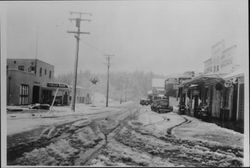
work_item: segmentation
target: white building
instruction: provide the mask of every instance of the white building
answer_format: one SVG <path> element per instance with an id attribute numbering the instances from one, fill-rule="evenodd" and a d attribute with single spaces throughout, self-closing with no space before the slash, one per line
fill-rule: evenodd
<path id="1" fill-rule="evenodd" d="M 216 73 L 225 74 L 233 72 L 235 69 L 236 68 L 239 66 L 236 60 L 237 54 L 237 46 L 235 45 L 225 48 L 225 41 L 224 40 L 220 41 L 211 47 L 211 57 L 208 59 L 204 61 L 204 74 L 212 73 Z"/>

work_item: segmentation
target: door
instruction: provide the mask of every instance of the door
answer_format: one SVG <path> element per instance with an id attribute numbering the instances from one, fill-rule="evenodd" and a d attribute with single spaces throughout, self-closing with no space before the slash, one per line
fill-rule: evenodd
<path id="1" fill-rule="evenodd" d="M 32 103 L 34 104 L 35 103 L 39 103 L 39 96 L 40 90 L 40 86 L 33 86 L 33 90 Z"/>
<path id="2" fill-rule="evenodd" d="M 237 96 L 238 90 L 237 84 L 234 84 L 233 95 L 233 102 L 232 107 L 233 105 L 232 110 L 232 120 L 235 121 L 236 121 L 237 109 L 237 100 L 238 94 Z"/>

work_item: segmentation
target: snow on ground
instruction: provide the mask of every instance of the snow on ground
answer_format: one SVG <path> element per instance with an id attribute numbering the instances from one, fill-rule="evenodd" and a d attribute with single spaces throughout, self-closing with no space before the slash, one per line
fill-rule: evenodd
<path id="1" fill-rule="evenodd" d="M 165 159 L 156 156 L 154 157 L 147 153 L 142 153 L 142 152 L 124 145 L 114 140 L 113 140 L 111 141 L 110 141 L 106 148 L 101 151 L 99 156 L 92 160 L 91 159 L 90 165 L 95 167 L 112 166 L 123 166 L 121 167 L 128 166 L 156 166 L 173 167 L 174 165 L 170 163 Z"/>
<path id="2" fill-rule="evenodd" d="M 119 102 L 111 100 L 109 102 L 109 107 L 105 107 L 105 103 L 102 102 L 106 99 L 101 95 L 96 93 L 95 106 L 91 104 L 76 104 L 75 111 L 75 112 L 71 111 L 71 107 L 69 106 L 54 106 L 52 110 L 51 111 L 41 110 L 30 110 L 26 108 L 26 110 L 19 112 L 15 112 L 7 113 L 7 135 L 11 135 L 22 132 L 27 131 L 29 131 L 40 127 L 45 126 L 56 124 L 60 124 L 70 122 L 70 121 L 88 117 L 88 115 L 109 112 L 113 112 L 123 108 L 131 104 L 131 102 L 127 102 L 120 104 Z"/>
<path id="3" fill-rule="evenodd" d="M 214 142 L 219 143 L 225 145 L 243 147 L 243 141 L 244 135 L 242 134 L 229 129 L 220 127 L 213 123 L 204 122 L 198 119 L 189 116 L 185 116 L 187 119 L 191 120 L 191 123 L 185 124 L 173 130 L 173 134 L 177 136 L 178 137 L 193 138 L 205 141 Z"/>
<path id="4" fill-rule="evenodd" d="M 166 134 L 167 129 L 172 127 L 185 121 L 184 118 L 181 117 L 172 112 L 168 113 L 159 114 L 151 111 L 149 106 L 144 108 L 143 108 L 138 117 L 138 122 L 142 123 L 143 124 L 143 128 L 151 132 L 154 132 L 154 134 L 158 133 L 159 134 Z"/>
<path id="5" fill-rule="evenodd" d="M 184 117 L 192 122 L 186 123 L 177 127 L 172 130 L 172 134 L 180 138 L 184 138 L 188 139 L 189 138 L 211 142 L 213 142 L 225 145 L 243 147 L 243 141 L 244 135 L 229 129 L 221 127 L 215 124 L 202 121 L 193 117 L 178 114 L 173 112 L 161 114 L 151 111 L 149 106 L 142 108 L 139 116 L 137 121 L 143 124 L 141 128 L 146 130 L 156 135 L 165 135 L 168 129 L 185 121 Z"/>

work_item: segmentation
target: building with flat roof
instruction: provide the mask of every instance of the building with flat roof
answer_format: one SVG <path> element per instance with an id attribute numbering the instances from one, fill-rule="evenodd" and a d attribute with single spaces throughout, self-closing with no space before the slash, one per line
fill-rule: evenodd
<path id="1" fill-rule="evenodd" d="M 54 81 L 54 66 L 50 64 L 37 59 L 7 59 L 7 97 L 7 105 L 25 105 L 35 103 L 49 103 L 52 98 L 52 93 L 53 89 L 47 87 L 47 83 Z"/>

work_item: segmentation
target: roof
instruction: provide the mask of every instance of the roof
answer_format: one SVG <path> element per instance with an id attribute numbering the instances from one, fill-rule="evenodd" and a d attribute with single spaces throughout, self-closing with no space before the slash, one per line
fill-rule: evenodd
<path id="1" fill-rule="evenodd" d="M 155 79 L 157 78 L 153 79 L 152 80 L 152 87 L 160 87 L 164 88 L 165 80 L 166 79 L 160 78 Z"/>
<path id="2" fill-rule="evenodd" d="M 225 79 L 234 78 L 235 77 L 244 76 L 244 72 L 242 68 L 239 68 L 237 69 L 231 73 L 228 74 L 223 77 Z"/>
<path id="3" fill-rule="evenodd" d="M 220 82 L 224 82 L 224 79 L 222 78 L 223 74 L 204 74 L 200 75 L 196 77 L 191 80 L 187 81 L 183 83 L 185 87 L 186 86 L 194 84 L 202 84 L 209 85 L 214 84 Z"/>
<path id="4" fill-rule="evenodd" d="M 41 62 L 45 64 L 47 64 L 54 67 L 55 66 L 47 62 L 43 61 L 39 59 L 33 58 L 7 58 L 7 60 L 12 61 L 12 60 L 16 60 L 19 61 L 17 60 L 22 61 L 36 61 Z"/>

